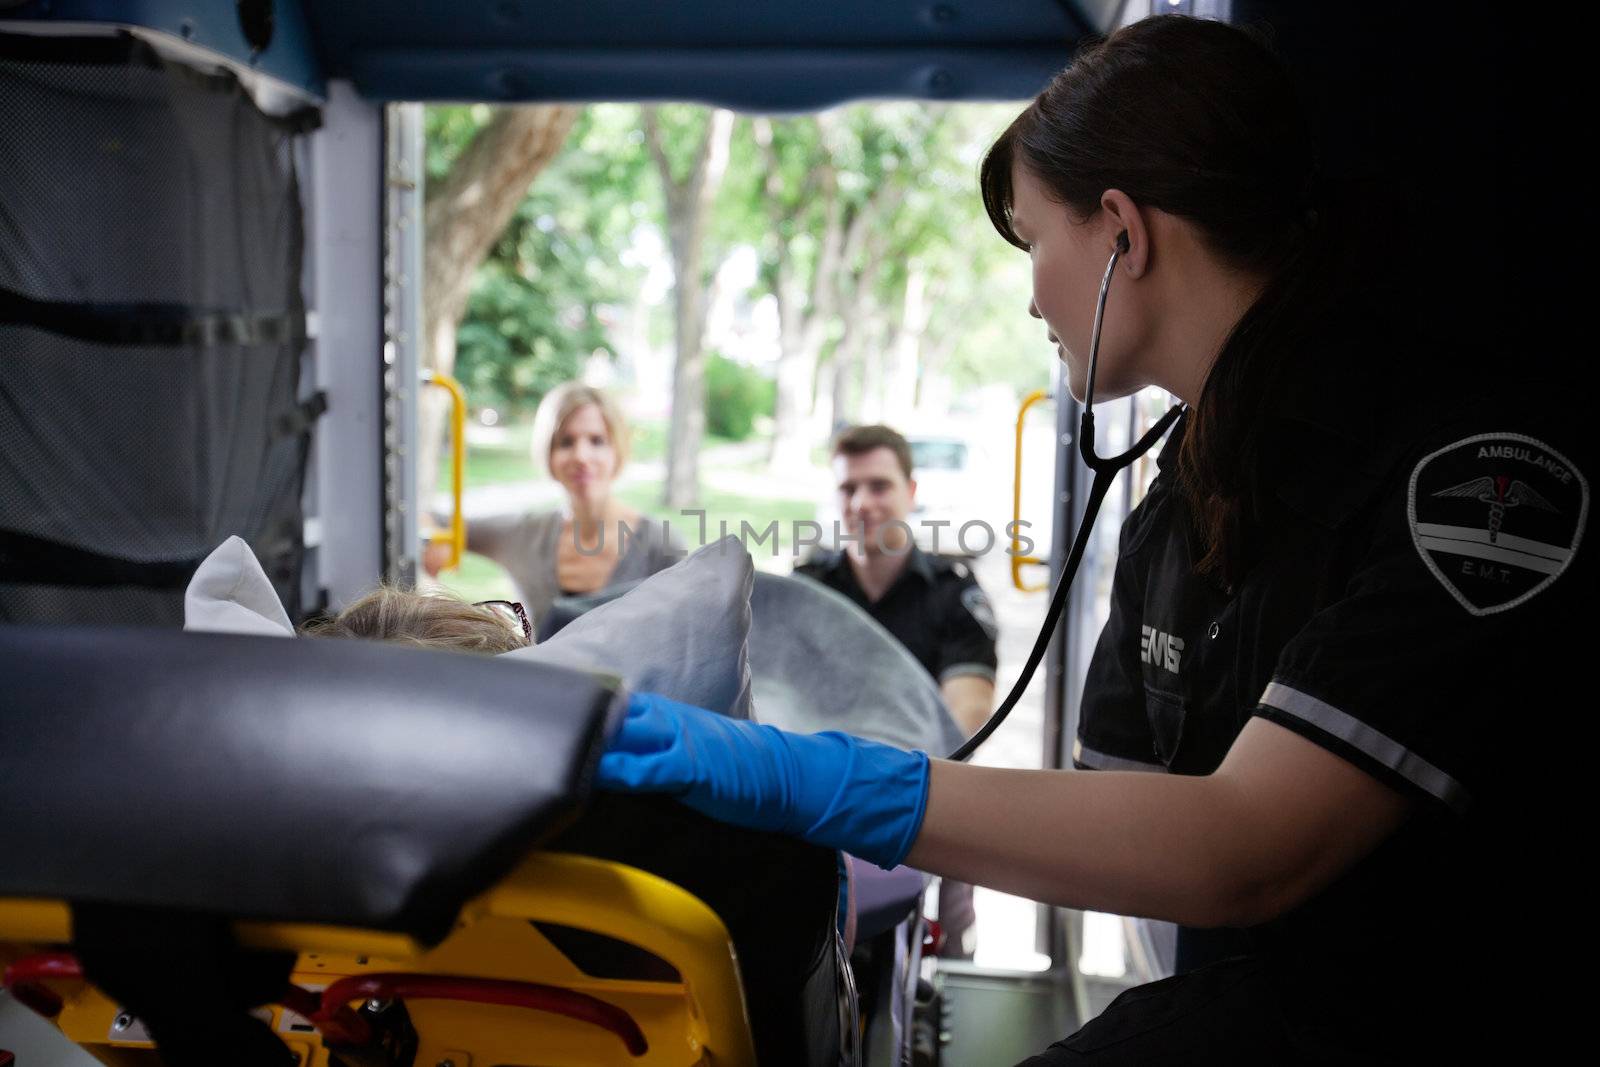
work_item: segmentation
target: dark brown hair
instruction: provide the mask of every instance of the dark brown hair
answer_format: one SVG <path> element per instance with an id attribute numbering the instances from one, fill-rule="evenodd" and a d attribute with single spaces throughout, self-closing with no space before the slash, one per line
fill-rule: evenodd
<path id="1" fill-rule="evenodd" d="M 1288 73 L 1266 45 L 1238 27 L 1180 16 L 1159 16 L 1134 23 L 1088 45 L 1002 134 L 982 162 L 981 185 L 986 210 L 1000 235 L 1024 250 L 1011 225 L 1013 163 L 1027 167 L 1054 199 L 1085 218 L 1097 213 L 1103 192 L 1119 188 L 1142 207 L 1156 208 L 1194 223 L 1212 252 L 1227 265 L 1265 280 L 1265 288 L 1227 338 L 1188 414 L 1178 469 L 1205 551 L 1196 569 L 1232 586 L 1250 562 L 1260 463 L 1257 420 L 1252 413 L 1268 410 L 1287 353 L 1313 318 L 1313 304 L 1326 298 L 1327 234 L 1332 230 L 1319 197 L 1312 140 Z"/>
<path id="2" fill-rule="evenodd" d="M 445 594 L 424 594 L 383 585 L 363 595 L 332 618 L 306 626 L 303 631 L 308 636 L 401 642 L 418 646 L 494 655 L 527 646 L 521 631 L 513 629 L 490 608 L 472 604 Z"/>
<path id="3" fill-rule="evenodd" d="M 850 426 L 837 434 L 834 440 L 831 455 L 859 456 L 880 448 L 888 448 L 893 452 L 907 480 L 912 478 L 912 454 L 906 438 L 894 429 L 882 424 Z"/>

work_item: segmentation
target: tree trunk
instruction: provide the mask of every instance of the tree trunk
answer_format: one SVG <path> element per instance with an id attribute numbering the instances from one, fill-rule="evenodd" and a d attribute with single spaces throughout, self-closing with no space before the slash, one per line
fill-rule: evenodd
<path id="1" fill-rule="evenodd" d="M 770 467 L 776 472 L 792 471 L 807 466 L 810 449 L 810 415 L 813 382 L 816 371 L 815 353 L 806 350 L 792 334 L 780 328 L 780 354 L 776 376 L 774 431 L 769 458 Z"/>
<path id="2" fill-rule="evenodd" d="M 915 411 L 918 379 L 918 359 L 923 336 L 928 327 L 929 309 L 926 293 L 926 275 L 918 263 L 912 263 L 907 275 L 899 327 L 893 333 L 892 341 L 886 348 L 890 362 L 884 398 L 884 418 L 892 425 L 902 427 L 910 421 Z"/>
<path id="3" fill-rule="evenodd" d="M 831 439 L 839 421 L 835 417 L 835 386 L 837 371 L 837 361 L 831 358 L 825 362 L 820 362 L 815 377 L 813 388 L 811 422 L 820 430 L 822 435 Z"/>
<path id="4" fill-rule="evenodd" d="M 837 302 L 843 333 L 833 357 L 838 366 L 834 382 L 834 424 L 861 422 L 869 403 L 869 391 L 873 380 L 868 365 L 875 364 L 881 369 L 882 353 L 873 350 L 873 307 L 878 278 L 888 250 L 888 234 L 880 228 L 869 232 L 867 223 L 880 218 L 879 211 L 890 212 L 898 203 L 904 191 L 880 188 L 866 207 L 852 220 L 841 264 L 843 268 L 831 282 L 837 289 Z"/>
<path id="5" fill-rule="evenodd" d="M 847 333 L 835 348 L 832 360 L 832 428 L 833 432 L 858 422 L 856 379 L 858 375 L 858 356 L 854 337 Z"/>
<path id="6" fill-rule="evenodd" d="M 866 333 L 865 344 L 861 347 L 862 387 L 861 398 L 858 410 L 858 418 L 864 423 L 880 423 L 885 421 L 884 412 L 885 366 L 888 345 L 885 341 L 886 330 L 872 329 Z"/>
<path id="7" fill-rule="evenodd" d="M 424 215 L 423 292 L 424 368 L 445 374 L 453 373 L 456 351 L 456 333 L 466 309 L 476 271 L 500 237 L 534 179 L 560 149 L 580 109 L 574 105 L 523 105 L 500 108 L 459 156 L 444 179 L 428 187 Z M 429 389 L 420 394 L 418 457 L 419 499 L 426 501 L 431 494 L 438 465 L 446 404 L 441 390 Z"/>
<path id="8" fill-rule="evenodd" d="M 809 279 L 796 277 L 795 260 L 787 246 L 779 248 L 776 294 L 779 306 L 780 351 L 776 374 L 773 437 L 768 459 L 774 473 L 788 474 L 808 467 L 815 423 L 813 387 L 820 353 L 834 309 L 835 289 L 833 281 L 846 241 L 843 207 L 839 194 L 836 167 L 824 147 L 824 155 L 806 179 L 798 210 L 813 202 L 823 203 L 823 228 Z M 753 119 L 753 132 L 767 164 L 766 196 L 776 211 L 791 211 L 783 189 L 781 165 L 773 145 L 770 119 Z M 814 119 L 825 141 L 831 117 L 819 116 Z"/>
<path id="9" fill-rule="evenodd" d="M 704 432 L 705 358 L 702 342 L 707 303 L 704 288 L 704 235 L 712 203 L 725 173 L 734 114 L 717 108 L 710 112 L 688 176 L 676 179 L 664 149 L 654 107 L 644 108 L 645 134 L 662 180 L 667 213 L 669 242 L 674 268 L 675 355 L 672 404 L 667 449 L 667 473 L 664 502 L 668 508 L 679 509 L 696 504 L 699 494 L 698 471 L 699 446 Z"/>

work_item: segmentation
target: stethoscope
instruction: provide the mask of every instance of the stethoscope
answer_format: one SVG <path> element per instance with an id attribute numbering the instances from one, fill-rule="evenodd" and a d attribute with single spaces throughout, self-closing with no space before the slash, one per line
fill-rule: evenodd
<path id="1" fill-rule="evenodd" d="M 976 733 L 947 758 L 958 761 L 967 759 L 1004 721 L 1027 688 L 1046 651 L 1053 632 L 1064 609 L 1068 593 L 1079 568 L 1098 512 L 1117 474 L 1146 454 L 1163 436 L 1183 411 L 1184 404 L 1175 404 L 1133 447 L 1118 456 L 1101 458 L 1094 449 L 1094 389 L 1103 316 L 1111 280 L 1119 257 L 1130 249 L 1126 232 L 1119 233 L 1101 284 L 1093 322 L 1084 402 L 1078 438 L 1079 452 L 1086 467 L 1094 473 L 1083 516 L 1040 631 L 1021 674 L 1004 701 Z"/>

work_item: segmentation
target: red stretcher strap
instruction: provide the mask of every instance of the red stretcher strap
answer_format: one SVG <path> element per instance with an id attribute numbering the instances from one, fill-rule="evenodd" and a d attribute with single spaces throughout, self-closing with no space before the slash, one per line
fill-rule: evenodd
<path id="1" fill-rule="evenodd" d="M 75 956 L 70 953 L 57 952 L 39 954 L 20 959 L 7 966 L 0 978 L 0 984 L 21 1003 L 47 1018 L 53 1018 L 63 1009 L 62 999 L 42 983 L 43 978 L 83 979 L 82 968 Z"/>
<path id="2" fill-rule="evenodd" d="M 419 974 L 391 973 L 349 977 L 331 984 L 319 998 L 309 991 L 290 985 L 281 999 L 282 1005 L 309 1018 L 331 1043 L 362 1046 L 371 1040 L 369 1024 L 347 1006 L 351 1001 L 373 999 L 444 999 L 527 1008 L 577 1019 L 609 1031 L 621 1039 L 630 1054 L 637 1057 L 645 1054 L 649 1047 L 641 1029 L 625 1010 L 589 995 L 562 988 L 526 982 Z M 74 954 L 58 952 L 40 954 L 17 960 L 5 968 L 0 984 L 19 1001 L 45 1017 L 55 1017 L 63 1007 L 61 998 L 42 983 L 44 979 L 83 979 L 82 967 Z"/>
<path id="3" fill-rule="evenodd" d="M 322 1019 L 332 1019 L 341 1008 L 347 1011 L 349 1002 L 359 999 L 446 999 L 529 1008 L 577 1019 L 610 1031 L 622 1040 L 631 1056 L 643 1056 L 649 1048 L 643 1033 L 629 1014 L 621 1008 L 585 994 L 563 988 L 516 981 L 433 975 L 392 973 L 349 977 L 334 983 L 322 992 L 320 1012 L 311 1018 L 321 1027 Z"/>

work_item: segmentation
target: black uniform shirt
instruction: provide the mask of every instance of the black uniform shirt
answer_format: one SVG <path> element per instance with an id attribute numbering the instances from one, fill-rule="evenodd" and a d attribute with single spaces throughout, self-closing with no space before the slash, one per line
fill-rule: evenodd
<path id="1" fill-rule="evenodd" d="M 869 602 L 843 551 L 822 551 L 795 567 L 795 573 L 815 579 L 850 598 L 902 643 L 939 684 L 958 676 L 977 676 L 993 681 L 997 664 L 996 647 L 997 627 L 991 607 L 969 567 L 965 563 L 926 553 L 912 546 L 903 573 L 876 603 Z"/>
<path id="2" fill-rule="evenodd" d="M 1584 446 L 1573 420 L 1543 414 L 1561 403 L 1548 395 L 1527 406 L 1505 398 L 1427 419 L 1408 411 L 1395 418 L 1309 377 L 1270 420 L 1261 556 L 1231 593 L 1193 572 L 1197 551 L 1189 514 L 1173 478 L 1183 421 L 1161 452 L 1160 475 L 1122 529 L 1110 614 L 1090 666 L 1073 756 L 1078 767 L 1200 774 L 1215 770 L 1250 717 L 1261 716 L 1322 746 L 1418 801 L 1404 827 L 1322 892 L 1276 921 L 1186 954 L 1195 932 L 1180 933 L 1180 967 L 1243 951 L 1266 953 L 1284 972 L 1285 1015 L 1312 1044 L 1464 1033 L 1458 1014 L 1475 1010 L 1498 960 L 1540 949 L 1511 943 L 1491 922 L 1512 907 L 1549 907 L 1546 852 L 1560 749 L 1533 740 L 1561 728 L 1566 665 L 1560 653 L 1594 578 L 1579 548 L 1589 515 Z"/>

